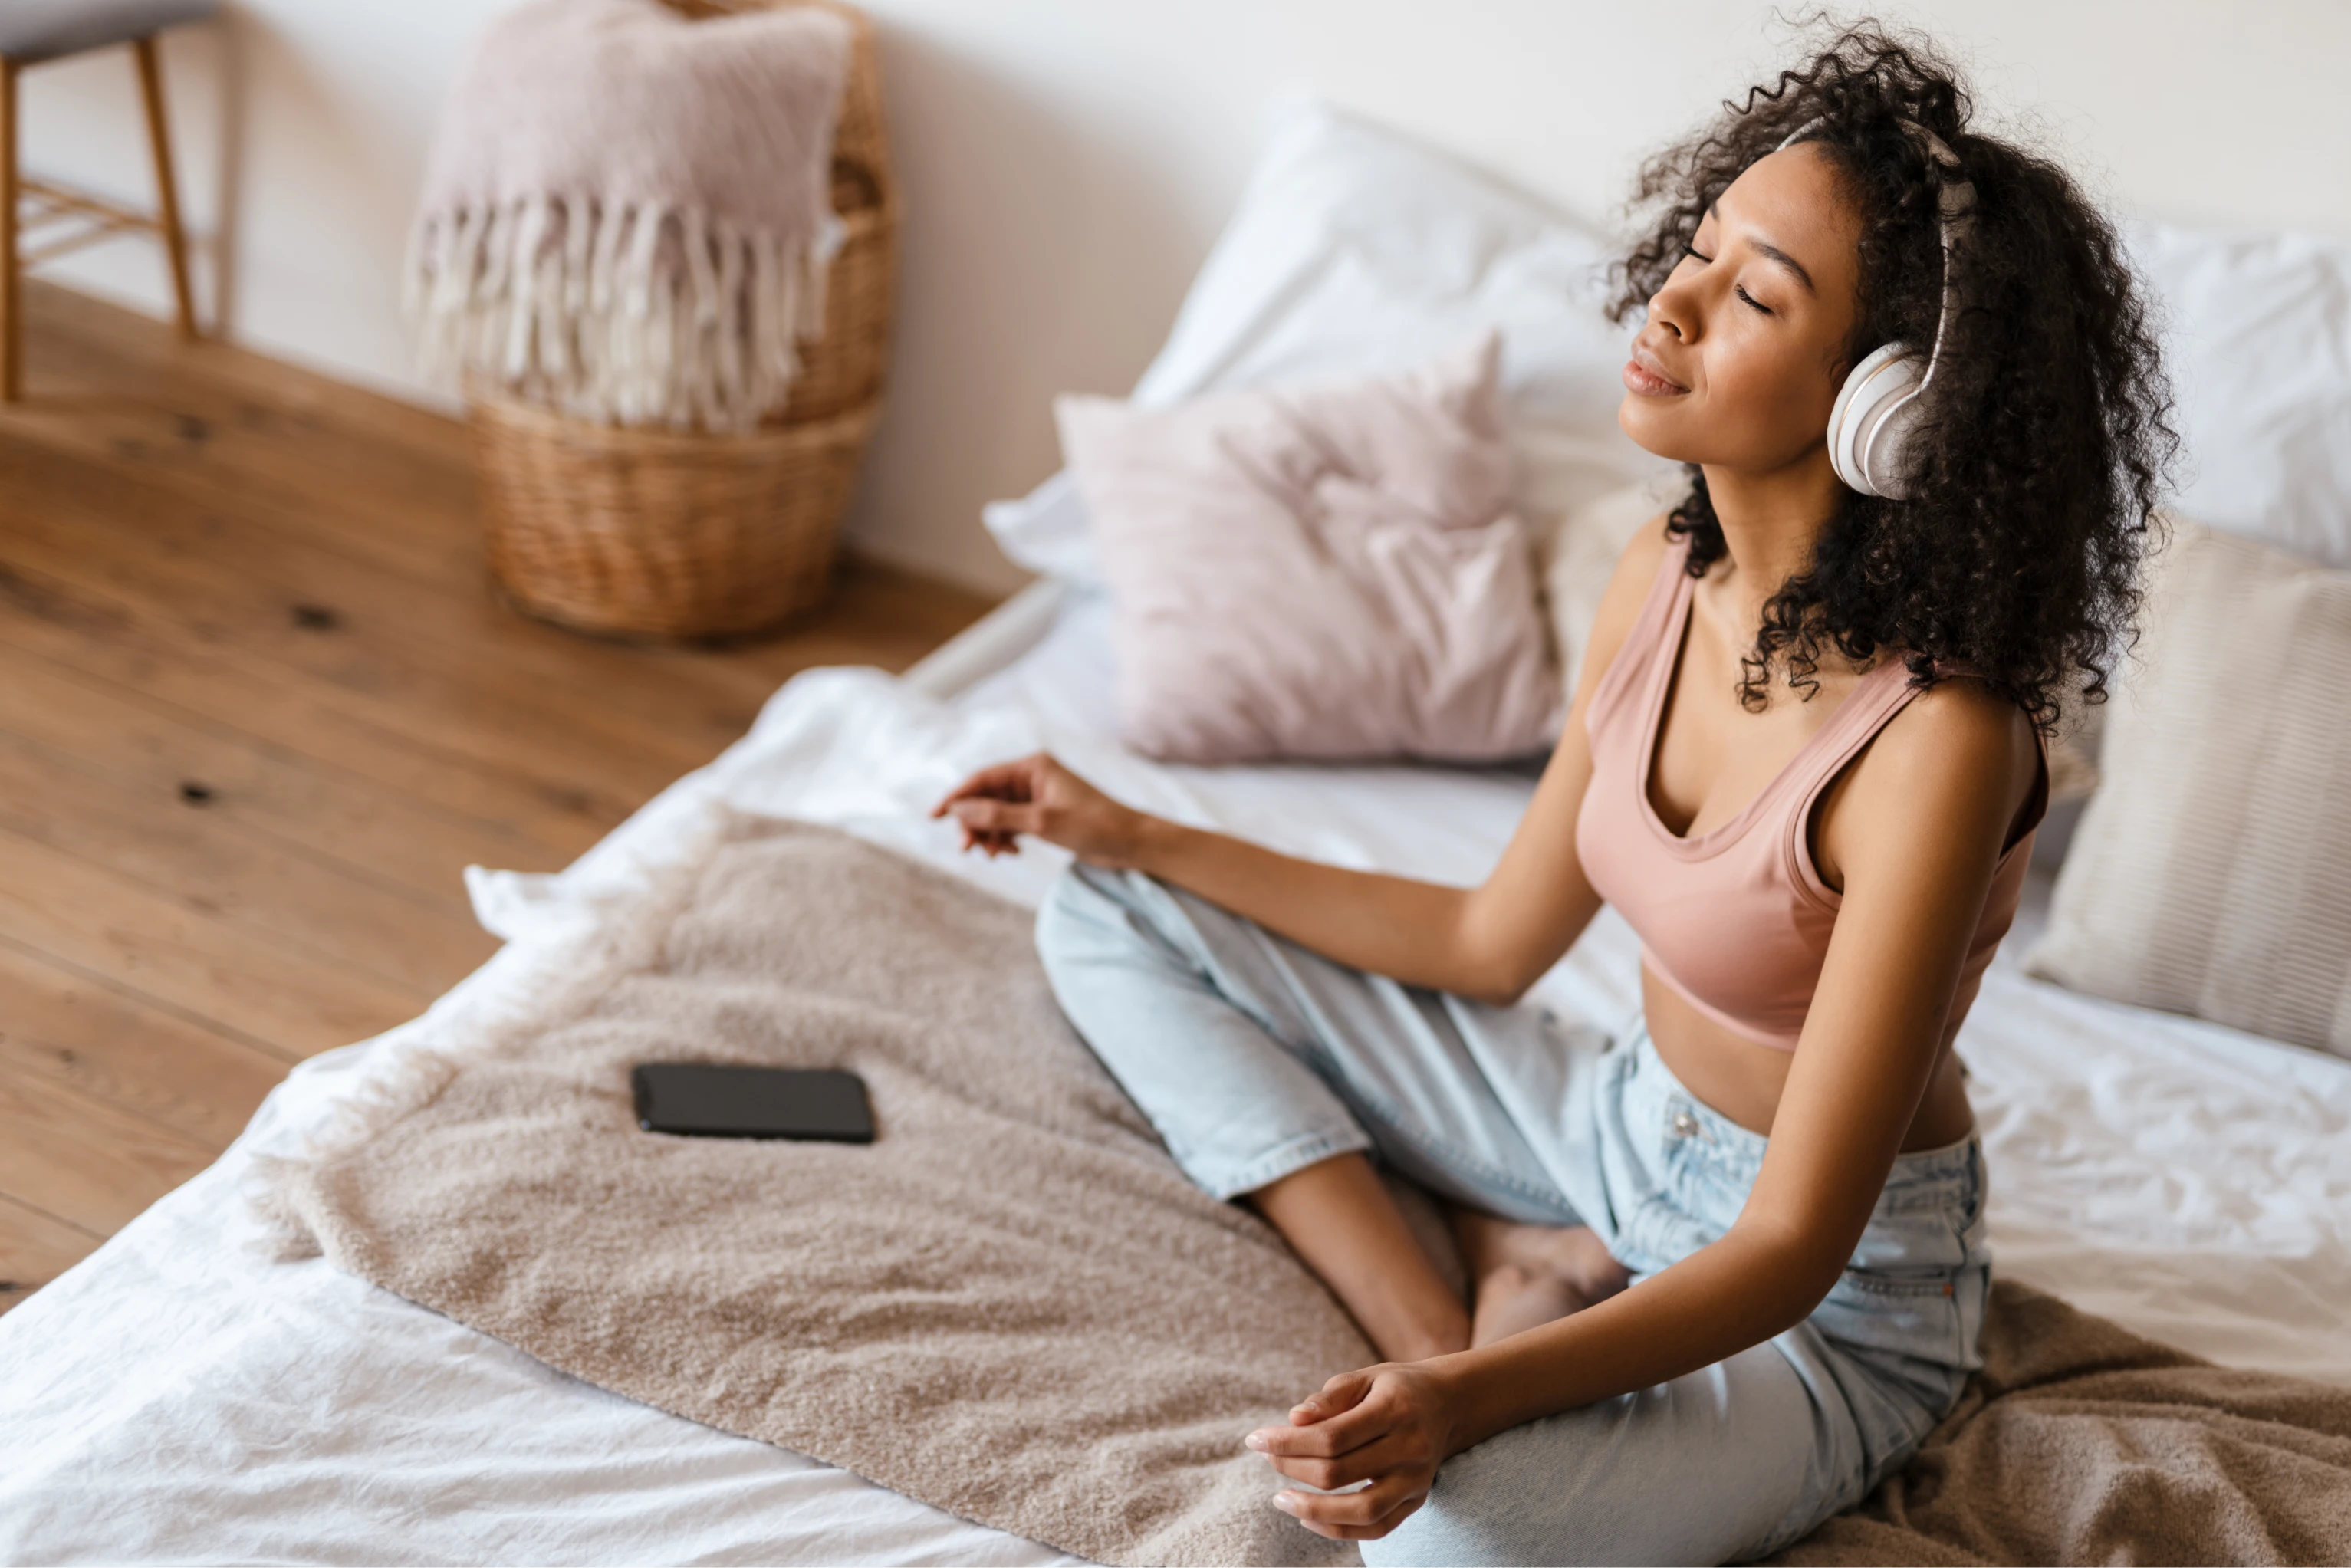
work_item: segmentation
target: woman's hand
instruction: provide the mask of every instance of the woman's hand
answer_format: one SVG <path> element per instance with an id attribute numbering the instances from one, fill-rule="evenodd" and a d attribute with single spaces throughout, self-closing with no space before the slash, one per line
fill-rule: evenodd
<path id="1" fill-rule="evenodd" d="M 979 770 L 954 789 L 933 809 L 932 818 L 953 814 L 964 831 L 963 850 L 979 849 L 991 855 L 1018 852 L 1017 834 L 1030 833 L 1069 850 L 1082 861 L 1113 869 L 1131 868 L 1153 819 L 1112 800 L 1047 754 L 1040 753 Z"/>
<path id="2" fill-rule="evenodd" d="M 1343 1540 L 1377 1539 L 1390 1531 L 1425 1503 L 1439 1464 L 1452 1453 L 1455 1435 L 1454 1392 L 1448 1380 L 1429 1363 L 1391 1364 L 1338 1375 L 1290 1414 L 1290 1426 L 1259 1429 L 1245 1439 L 1249 1448 L 1266 1454 L 1279 1472 L 1321 1492 L 1285 1489 L 1273 1502 L 1320 1535 Z M 1358 1490 L 1323 1495 L 1367 1480 Z"/>

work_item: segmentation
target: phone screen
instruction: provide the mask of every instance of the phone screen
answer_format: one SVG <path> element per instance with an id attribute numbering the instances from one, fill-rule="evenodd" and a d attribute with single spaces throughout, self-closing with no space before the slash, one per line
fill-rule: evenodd
<path id="1" fill-rule="evenodd" d="M 876 1134 L 865 1086 L 857 1075 L 848 1071 L 786 1069 L 693 1062 L 661 1062 L 637 1064 L 632 1075 L 637 1119 L 643 1130 L 683 1135 L 790 1139 L 868 1144 Z"/>

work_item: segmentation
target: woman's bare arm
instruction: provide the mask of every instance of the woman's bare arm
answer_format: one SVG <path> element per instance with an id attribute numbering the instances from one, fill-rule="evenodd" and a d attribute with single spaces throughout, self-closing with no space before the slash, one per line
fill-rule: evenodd
<path id="1" fill-rule="evenodd" d="M 1761 1172 L 1740 1219 L 1723 1238 L 1609 1301 L 1521 1334 L 1428 1363 L 1371 1368 L 1335 1379 L 1285 1427 L 1251 1436 L 1289 1476 L 1322 1488 L 1373 1479 L 1373 1488 L 1331 1499 L 1292 1493 L 1291 1511 L 1328 1533 L 1378 1533 L 1444 1458 L 1513 1425 L 1679 1377 L 1761 1343 L 1803 1321 L 1834 1284 L 1858 1242 L 1937 1062 L 1950 1000 L 2008 829 L 2031 779 L 2032 737 L 2014 707 L 1957 685 L 1923 695 L 1879 736 L 1855 771 L 1835 826 L 1846 887 L 1827 957 L 1782 1098 Z"/>
<path id="2" fill-rule="evenodd" d="M 1525 814 L 1493 873 L 1479 888 L 1463 889 L 1300 860 L 1235 838 L 1172 823 L 1122 807 L 1042 755 L 982 770 L 950 792 L 933 814 L 954 814 L 967 829 L 967 845 L 1000 852 L 1016 833 L 1035 833 L 1095 863 L 1141 870 L 1213 902 L 1343 964 L 1407 982 L 1494 1001 L 1512 1001 L 1571 946 L 1601 905 L 1575 855 L 1574 825 L 1593 770 L 1583 717 L 1593 691 L 1635 620 L 1666 547 L 1662 516 L 1643 528 L 1620 559 L 1598 616 L 1563 732 Z"/>

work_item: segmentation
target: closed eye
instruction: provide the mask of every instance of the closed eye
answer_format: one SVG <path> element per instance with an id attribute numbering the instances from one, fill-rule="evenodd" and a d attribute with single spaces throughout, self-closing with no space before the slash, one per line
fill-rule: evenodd
<path id="1" fill-rule="evenodd" d="M 1736 286 L 1734 291 L 1740 299 L 1751 308 L 1767 316 L 1776 314 L 1773 310 L 1751 296 L 1742 286 Z M 1698 260 L 1702 264 L 1710 266 L 1715 258 L 1698 251 L 1693 243 L 1685 242 L 1682 246 L 1682 255 Z"/>

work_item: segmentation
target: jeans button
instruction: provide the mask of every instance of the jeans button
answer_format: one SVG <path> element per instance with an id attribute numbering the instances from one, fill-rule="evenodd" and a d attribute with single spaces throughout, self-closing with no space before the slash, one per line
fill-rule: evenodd
<path id="1" fill-rule="evenodd" d="M 1676 1112 L 1671 1121 L 1671 1129 L 1674 1136 L 1686 1139 L 1696 1135 L 1701 1129 L 1695 1115 L 1685 1110 Z"/>

